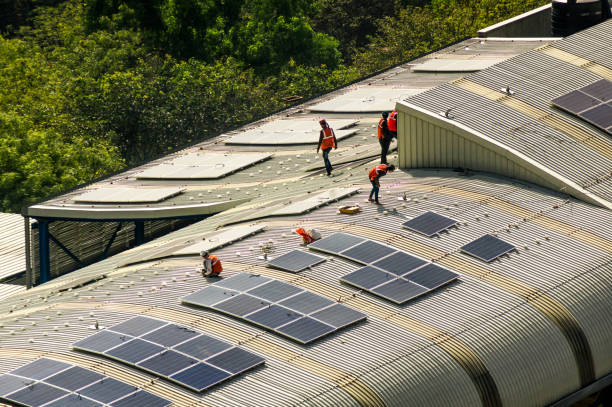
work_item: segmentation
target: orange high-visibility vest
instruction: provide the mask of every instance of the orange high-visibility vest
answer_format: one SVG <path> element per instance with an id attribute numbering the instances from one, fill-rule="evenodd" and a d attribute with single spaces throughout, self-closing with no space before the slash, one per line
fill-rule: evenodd
<path id="1" fill-rule="evenodd" d="M 381 164 L 372 168 L 369 173 L 369 178 L 372 182 L 373 181 L 377 178 L 383 176 L 387 174 L 387 164 Z"/>
<path id="2" fill-rule="evenodd" d="M 220 261 L 217 256 L 211 254 L 210 256 L 209 254 L 209 259 L 211 260 L 212 270 L 212 274 L 219 274 L 221 273 L 223 269 Z"/>
<path id="3" fill-rule="evenodd" d="M 320 131 L 322 131 L 323 132 L 323 136 L 321 144 L 321 149 L 324 150 L 326 149 L 335 147 L 334 135 L 333 131 L 330 127 L 326 127 Z"/>
<path id="4" fill-rule="evenodd" d="M 300 235 L 302 238 L 304 242 L 304 243 L 309 244 L 315 241 L 314 240 L 303 228 L 298 228 L 297 230 L 296 228 L 296 233 Z"/>
<path id="5" fill-rule="evenodd" d="M 390 131 L 397 132 L 397 117 L 398 113 L 395 109 L 394 111 L 392 111 L 388 118 L 388 128 Z"/>
<path id="6" fill-rule="evenodd" d="M 385 136 L 383 132 L 383 123 L 385 122 L 385 118 L 381 118 L 379 121 L 378 128 L 378 134 L 377 136 L 379 140 L 385 138 Z"/>

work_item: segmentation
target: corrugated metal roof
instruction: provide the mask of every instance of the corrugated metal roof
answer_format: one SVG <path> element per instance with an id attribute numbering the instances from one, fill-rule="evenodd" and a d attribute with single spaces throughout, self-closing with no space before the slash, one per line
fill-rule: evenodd
<path id="1" fill-rule="evenodd" d="M 20 214 L 0 213 L 0 280 L 25 272 L 26 267 L 25 258 L 25 234 L 24 219 Z"/>

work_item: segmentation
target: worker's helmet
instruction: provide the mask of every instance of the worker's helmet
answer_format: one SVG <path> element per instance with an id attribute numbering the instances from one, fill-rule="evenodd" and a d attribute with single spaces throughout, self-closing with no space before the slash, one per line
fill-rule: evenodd
<path id="1" fill-rule="evenodd" d="M 201 257 L 205 257 L 209 255 L 209 254 L 206 250 L 202 250 L 200 253 L 200 254 Z"/>
<path id="2" fill-rule="evenodd" d="M 385 118 L 387 118 L 389 114 L 387 111 L 383 111 L 382 113 L 382 117 Z"/>
<path id="3" fill-rule="evenodd" d="M 327 127 L 328 125 L 328 124 L 325 119 L 321 119 L 319 122 L 319 124 L 323 127 Z"/>

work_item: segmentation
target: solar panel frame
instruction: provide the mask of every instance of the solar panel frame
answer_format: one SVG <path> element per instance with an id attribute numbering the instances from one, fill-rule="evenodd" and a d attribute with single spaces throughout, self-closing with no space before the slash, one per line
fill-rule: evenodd
<path id="1" fill-rule="evenodd" d="M 37 382 L 33 384 L 3 397 L 7 400 L 18 403 L 21 405 L 32 406 L 39 406 L 51 402 L 70 393 L 69 392 L 41 382 Z"/>
<path id="2" fill-rule="evenodd" d="M 303 290 L 299 288 L 283 282 L 274 280 L 267 283 L 245 292 L 246 293 L 271 302 L 275 302 L 282 301 L 287 298 L 303 292 Z"/>
<path id="3" fill-rule="evenodd" d="M 461 247 L 460 250 L 463 252 L 486 262 L 490 262 L 499 257 L 517 248 L 515 246 L 489 234 L 485 234 L 479 238 Z M 484 253 L 491 253 L 488 256 Z"/>
<path id="4" fill-rule="evenodd" d="M 33 381 L 22 377 L 18 377 L 10 374 L 0 375 L 0 398 L 3 396 L 14 392 L 25 387 Z"/>
<path id="5" fill-rule="evenodd" d="M 579 116 L 600 128 L 605 129 L 610 126 L 612 126 L 612 107 L 608 104 L 600 104 L 600 105 L 591 109 L 581 112 Z"/>
<path id="6" fill-rule="evenodd" d="M 394 275 L 399 276 L 407 273 L 413 270 L 423 266 L 429 262 L 401 251 L 397 251 L 397 252 L 373 263 L 371 265 Z"/>
<path id="7" fill-rule="evenodd" d="M 598 81 L 584 87 L 580 89 L 580 91 L 603 102 L 607 102 L 612 100 L 612 82 L 606 79 L 602 79 Z"/>
<path id="8" fill-rule="evenodd" d="M 44 382 L 68 390 L 75 391 L 80 388 L 85 387 L 96 382 L 104 378 L 104 375 L 78 366 L 74 366 L 44 379 Z"/>
<path id="9" fill-rule="evenodd" d="M 69 368 L 71 365 L 67 363 L 54 360 L 55 359 L 41 358 L 34 361 L 12 371 L 12 374 L 35 380 L 42 380 L 50 376 L 58 373 Z"/>
<path id="10" fill-rule="evenodd" d="M 196 391 L 201 391 L 189 384 L 190 380 L 180 373 L 188 371 L 199 364 L 206 363 L 212 367 L 208 360 L 237 347 L 226 342 L 190 329 L 162 321 L 155 320 L 166 324 L 153 331 L 148 331 L 140 336 L 110 349 L 102 353 L 82 347 L 76 345 L 87 343 L 84 339 L 73 344 L 73 349 L 96 353 L 111 358 L 156 375 Z M 264 359 L 251 352 L 241 350 L 234 353 L 244 355 L 249 354 L 253 356 L 248 360 L 253 360 L 255 364 L 242 370 L 247 370 L 265 363 Z M 223 372 L 223 374 L 217 375 L 224 381 L 240 373 Z M 178 333 L 176 340 L 169 341 L 166 334 Z M 135 324 L 127 324 L 128 320 L 116 325 L 123 327 L 133 327 Z M 110 333 L 114 333 L 115 326 L 106 329 Z M 162 342 L 169 346 L 163 346 L 150 340 Z M 206 383 L 206 388 L 218 383 Z M 154 350 L 160 350 L 157 354 Z M 194 332 L 198 336 L 193 336 Z"/>
<path id="11" fill-rule="evenodd" d="M 77 342 L 72 346 L 88 348 L 88 351 L 95 353 L 102 353 L 105 351 L 120 345 L 134 338 L 134 337 L 104 330 Z"/>
<path id="12" fill-rule="evenodd" d="M 143 406 L 150 407 L 166 407 L 172 404 L 170 401 L 148 392 L 140 390 L 110 404 L 111 407 L 139 407 Z"/>
<path id="13" fill-rule="evenodd" d="M 45 407 L 99 407 L 103 406 L 103 404 L 84 397 L 75 393 L 71 393 L 50 403 L 45 405 Z"/>
<path id="14" fill-rule="evenodd" d="M 407 280 L 400 277 L 388 283 L 379 286 L 372 289 L 372 292 L 388 300 L 400 305 L 410 300 L 429 292 L 429 290 L 424 287 Z"/>
<path id="15" fill-rule="evenodd" d="M 555 106 L 572 114 L 611 135 L 612 135 L 612 95 L 612 81 L 605 79 L 600 80 L 553 99 L 551 103 Z"/>
<path id="16" fill-rule="evenodd" d="M 577 90 L 575 90 L 552 100 L 553 105 L 574 114 L 578 114 L 580 112 L 598 105 L 600 101 L 593 97 Z"/>
<path id="17" fill-rule="evenodd" d="M 428 211 L 407 221 L 402 224 L 402 227 L 424 235 L 430 237 L 450 228 L 458 223 L 458 221 L 436 213 L 431 211 Z"/>
<path id="18" fill-rule="evenodd" d="M 346 319 L 351 321 L 346 325 L 335 327 L 308 317 L 308 315 L 319 311 L 336 303 L 329 299 L 301 289 L 297 293 L 273 302 L 268 302 L 250 295 L 257 290 L 251 289 L 244 293 L 240 293 L 236 298 L 243 296 L 252 298 L 248 301 L 244 301 L 247 306 L 243 307 L 240 303 L 236 308 L 232 304 L 226 305 L 230 300 L 212 305 L 205 304 L 199 304 L 189 301 L 190 304 L 212 309 L 232 316 L 241 318 L 242 320 L 264 328 L 300 343 L 305 344 L 358 321 L 366 318 L 365 314 L 352 310 L 360 316 Z M 312 328 L 313 332 L 303 332 L 303 325 Z M 248 302 L 255 304 L 249 313 L 248 311 Z M 264 285 L 256 287 L 263 290 Z M 240 277 L 241 281 L 245 281 L 245 277 Z M 257 304 L 253 299 L 261 302 Z M 297 336 L 291 336 L 295 332 Z M 228 278 L 235 278 L 239 275 Z"/>
<path id="19" fill-rule="evenodd" d="M 397 277 L 389 273 L 374 267 L 369 266 L 365 266 L 340 278 L 340 281 L 365 290 L 370 290 L 370 289 L 390 281 Z"/>
<path id="20" fill-rule="evenodd" d="M 266 360 L 254 354 L 237 347 L 234 347 L 208 359 L 207 362 L 213 366 L 229 372 L 235 375 L 255 368 L 263 364 Z"/>
<path id="21" fill-rule="evenodd" d="M 231 373 L 224 371 L 206 363 L 201 362 L 196 365 L 180 372 L 176 373 L 170 377 L 171 380 L 197 392 L 201 392 L 226 380 L 232 377 Z M 211 379 L 204 381 L 203 379 L 211 377 Z M 195 384 L 200 382 L 200 386 Z M 196 383 L 195 378 L 199 380 Z"/>
<path id="22" fill-rule="evenodd" d="M 320 256 L 305 252 L 301 250 L 293 250 L 289 252 L 268 261 L 267 266 L 295 273 L 299 272 L 305 269 L 326 261 L 326 259 Z"/>
<path id="23" fill-rule="evenodd" d="M 429 290 L 432 290 L 456 280 L 459 276 L 458 274 L 432 263 L 430 263 L 411 272 L 402 277 L 407 280 L 425 287 Z"/>

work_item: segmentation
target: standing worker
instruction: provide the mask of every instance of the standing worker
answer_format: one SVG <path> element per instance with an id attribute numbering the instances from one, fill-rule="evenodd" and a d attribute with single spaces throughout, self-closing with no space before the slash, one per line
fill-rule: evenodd
<path id="1" fill-rule="evenodd" d="M 203 259 L 203 263 L 202 274 L 203 277 L 218 277 L 223 269 L 220 261 L 217 256 L 208 253 L 208 252 L 204 250 L 199 253 Z"/>
<path id="2" fill-rule="evenodd" d="M 326 121 L 327 120 L 323 119 L 318 122 L 321 126 L 320 136 L 317 148 L 317 154 L 321 148 L 327 174 L 330 177 L 332 170 L 332 166 L 328 156 L 332 148 L 337 149 L 337 142 L 335 134 L 333 130 Z"/>
<path id="3" fill-rule="evenodd" d="M 387 125 L 388 112 L 384 111 L 386 112 L 382 112 L 382 118 L 379 120 L 377 137 L 381 147 L 381 164 L 387 164 L 387 158 L 386 158 L 391 140 L 391 136 L 389 132 L 388 123 Z"/>
<path id="4" fill-rule="evenodd" d="M 393 164 L 389 165 L 385 164 L 381 164 L 372 168 L 369 173 L 369 178 L 371 182 L 373 187 L 370 194 L 368 201 L 373 201 L 380 206 L 379 198 L 378 197 L 380 185 L 380 177 L 385 176 L 388 172 L 392 172 L 395 170 L 395 166 Z M 375 197 L 373 200 L 373 196 Z"/>
<path id="5" fill-rule="evenodd" d="M 393 110 L 389 116 L 387 122 L 390 135 L 391 139 L 394 137 L 397 138 L 397 118 L 398 114 L 397 110 Z"/>

